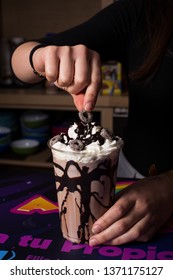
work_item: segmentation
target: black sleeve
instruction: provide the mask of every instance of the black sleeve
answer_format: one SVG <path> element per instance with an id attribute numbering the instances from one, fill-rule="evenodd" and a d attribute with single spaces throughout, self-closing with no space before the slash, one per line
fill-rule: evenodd
<path id="1" fill-rule="evenodd" d="M 144 0 L 119 0 L 99 12 L 93 17 L 87 21 L 77 26 L 63 32 L 37 40 L 41 43 L 44 43 L 50 45 L 71 45 L 84 44 L 89 48 L 98 52 L 101 56 L 102 60 L 108 60 L 115 59 L 119 61 L 123 61 L 128 43 L 134 29 L 134 26 L 139 15 L 139 8 Z"/>

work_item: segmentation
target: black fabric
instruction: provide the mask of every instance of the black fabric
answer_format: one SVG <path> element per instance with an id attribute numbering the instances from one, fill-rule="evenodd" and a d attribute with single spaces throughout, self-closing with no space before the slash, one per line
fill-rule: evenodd
<path id="1" fill-rule="evenodd" d="M 159 173 L 173 168 L 173 148 L 172 150 L 173 137 L 171 134 L 173 115 L 173 104 L 172 100 L 173 90 L 173 59 L 169 54 L 165 53 L 160 64 L 158 71 L 153 80 L 145 84 L 138 84 L 129 80 L 129 117 L 126 132 L 124 136 L 125 145 L 124 146 L 124 152 L 127 158 L 134 167 L 146 177 L 151 164 L 155 164 Z M 37 40 L 41 43 L 60 45 L 70 45 L 83 44 L 96 51 L 100 54 L 102 61 L 106 60 L 115 59 L 123 63 L 127 75 L 144 61 L 146 56 L 149 45 L 149 41 L 146 35 L 146 19 L 144 9 L 144 4 L 145 0 L 120 0 L 99 12 L 98 14 L 86 22 L 67 31 Z M 169 45 L 169 50 L 173 50 L 173 36 Z"/>

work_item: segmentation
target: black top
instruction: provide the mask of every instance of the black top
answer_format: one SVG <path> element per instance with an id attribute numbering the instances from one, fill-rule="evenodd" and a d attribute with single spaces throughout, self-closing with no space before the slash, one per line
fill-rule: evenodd
<path id="1" fill-rule="evenodd" d="M 157 73 L 152 81 L 145 84 L 138 84 L 133 81 L 128 80 L 129 98 L 129 115 L 127 128 L 124 137 L 125 144 L 124 147 L 124 153 L 129 161 L 138 171 L 147 176 L 150 167 L 154 162 L 160 173 L 173 168 L 173 137 L 171 132 L 173 117 L 173 104 L 172 100 L 173 90 L 173 59 L 166 52 L 163 57 Z M 148 44 L 147 36 L 144 37 L 146 25 L 146 21 L 144 9 L 144 0 L 121 0 L 105 8 L 96 15 L 86 22 L 78 26 L 64 32 L 40 39 L 39 42 L 56 45 L 68 45 L 83 44 L 96 51 L 100 54 L 102 60 L 117 60 L 122 63 L 127 74 L 138 66 L 144 60 Z M 168 48 L 173 51 L 173 37 Z"/>

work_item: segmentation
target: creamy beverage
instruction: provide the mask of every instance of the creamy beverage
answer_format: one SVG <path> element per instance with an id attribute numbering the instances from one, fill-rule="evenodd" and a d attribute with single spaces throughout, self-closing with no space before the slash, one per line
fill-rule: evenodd
<path id="1" fill-rule="evenodd" d="M 111 132 L 96 123 L 92 119 L 92 113 L 83 111 L 85 112 L 79 112 L 80 121 L 70 126 L 67 134 L 62 133 L 49 140 L 49 146 L 52 152 L 54 168 L 60 219 L 62 233 L 65 238 L 76 243 L 88 243 L 89 239 L 92 235 L 92 224 L 113 205 L 114 201 L 117 168 L 118 162 L 119 152 L 123 144 L 121 137 L 113 136 Z"/>

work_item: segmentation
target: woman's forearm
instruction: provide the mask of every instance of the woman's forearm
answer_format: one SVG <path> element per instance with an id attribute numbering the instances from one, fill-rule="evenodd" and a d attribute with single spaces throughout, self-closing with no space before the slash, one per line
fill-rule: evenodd
<path id="1" fill-rule="evenodd" d="M 11 65 L 14 73 L 18 79 L 26 83 L 36 83 L 40 82 L 40 77 L 39 77 L 35 74 L 34 73 L 29 61 L 29 56 L 32 49 L 34 47 L 39 44 L 36 42 L 31 42 L 33 41 L 24 43 L 15 49 L 15 50 L 12 55 L 11 61 Z"/>

